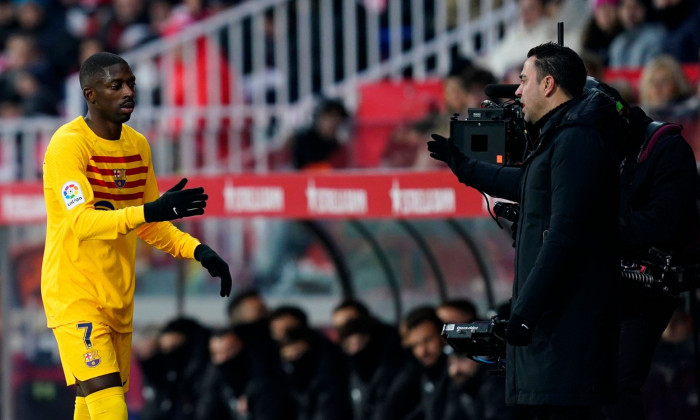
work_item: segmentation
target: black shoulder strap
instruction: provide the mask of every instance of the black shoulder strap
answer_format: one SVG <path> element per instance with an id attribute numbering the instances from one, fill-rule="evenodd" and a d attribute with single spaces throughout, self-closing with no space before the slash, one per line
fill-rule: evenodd
<path id="1" fill-rule="evenodd" d="M 652 121 L 646 126 L 645 133 L 645 139 L 640 149 L 637 159 L 637 163 L 642 163 L 647 159 L 659 139 L 666 135 L 670 135 L 679 134 L 682 130 L 682 126 L 676 124 L 656 121 Z"/>

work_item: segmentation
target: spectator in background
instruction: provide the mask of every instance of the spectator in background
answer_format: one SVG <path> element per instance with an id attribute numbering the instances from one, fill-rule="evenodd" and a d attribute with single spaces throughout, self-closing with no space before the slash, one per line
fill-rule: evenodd
<path id="1" fill-rule="evenodd" d="M 345 299 L 333 309 L 332 316 L 332 324 L 337 333 L 339 329 L 350 320 L 362 317 L 367 317 L 371 315 L 366 305 L 359 301 L 354 299 Z"/>
<path id="2" fill-rule="evenodd" d="M 476 307 L 472 301 L 466 298 L 462 298 L 460 299 L 453 299 L 445 301 L 438 305 L 436 309 L 436 313 L 443 323 L 469 323 L 477 320 L 477 311 Z"/>
<path id="3" fill-rule="evenodd" d="M 287 330 L 279 343 L 280 347 L 280 356 L 291 387 L 292 395 L 295 402 L 297 414 L 296 420 L 352 420 L 353 416 L 348 387 L 348 373 L 346 369 L 339 349 L 330 342 L 327 338 L 305 326 L 297 326 Z"/>
<path id="4" fill-rule="evenodd" d="M 494 73 L 497 78 L 502 78 L 508 70 L 516 64 L 520 64 L 518 58 L 522 52 L 522 48 L 529 48 L 542 43 L 557 39 L 557 27 L 556 22 L 547 16 L 545 8 L 545 0 L 519 0 L 519 16 L 517 24 L 513 27 L 506 28 L 506 35 L 484 59 L 484 65 Z"/>
<path id="5" fill-rule="evenodd" d="M 348 320 L 339 327 L 339 339 L 340 347 L 347 357 L 350 369 L 350 394 L 352 398 L 354 420 L 403 418 L 404 414 L 408 413 L 417 399 L 405 398 L 407 394 L 403 392 L 397 395 L 390 392 L 393 383 L 404 367 L 404 361 L 398 342 L 386 334 L 386 329 L 376 320 L 369 316 L 363 315 Z M 395 401 L 401 404 L 391 405 L 387 403 Z"/>
<path id="6" fill-rule="evenodd" d="M 406 330 L 406 343 L 422 367 L 421 380 L 421 394 L 419 408 L 423 418 L 427 420 L 444 419 L 450 381 L 447 370 L 447 357 L 444 352 L 445 344 L 441 336 L 443 322 L 437 315 L 434 309 L 418 308 L 407 314 L 405 318 Z"/>
<path id="7" fill-rule="evenodd" d="M 245 342 L 249 352 L 254 355 L 260 360 L 272 366 L 280 366 L 280 362 L 278 349 L 270 334 L 269 316 L 270 312 L 266 304 L 257 289 L 249 288 L 237 292 L 232 298 L 228 306 L 227 312 L 229 316 L 230 325 L 236 328 L 236 334 Z"/>
<path id="8" fill-rule="evenodd" d="M 486 85 L 497 83 L 497 79 L 490 71 L 475 65 L 468 61 L 458 61 L 453 67 L 445 78 L 443 84 L 443 96 L 445 103 L 446 111 L 437 122 L 432 131 L 449 135 L 449 128 L 450 120 L 455 114 L 459 114 L 459 119 L 467 119 L 469 108 L 479 108 L 484 100 L 488 99 L 496 101 L 500 99 L 487 97 L 484 90 Z M 420 166 L 435 168 L 434 162 L 430 163 L 431 158 L 422 152 L 418 159 L 423 161 Z"/>
<path id="9" fill-rule="evenodd" d="M 279 343 L 283 340 L 289 330 L 297 328 L 308 328 L 308 319 L 306 314 L 300 307 L 289 305 L 277 307 L 270 315 L 269 319 L 270 334 L 272 339 Z"/>
<path id="10" fill-rule="evenodd" d="M 436 124 L 436 115 L 430 114 L 424 118 L 406 125 L 401 125 L 392 132 L 384 150 L 382 157 L 381 166 L 385 168 L 412 168 L 418 170 L 430 169 L 437 167 L 433 163 L 423 157 L 424 154 L 418 152 L 423 150 L 430 134 L 434 131 Z"/>
<path id="11" fill-rule="evenodd" d="M 195 418 L 195 408 L 199 400 L 204 394 L 202 373 L 208 362 L 207 348 L 209 337 L 209 331 L 198 322 L 188 318 L 176 318 L 167 323 L 159 334 L 157 341 L 157 351 L 152 357 L 140 361 L 144 377 L 146 402 L 140 417 L 144 420 L 190 420 Z"/>
<path id="12" fill-rule="evenodd" d="M 522 418 L 515 415 L 517 408 L 505 406 L 505 382 L 502 376 L 489 373 L 487 365 L 481 364 L 466 356 L 455 353 L 451 353 L 448 357 L 448 373 L 450 380 L 445 409 L 444 420 L 461 420 L 465 419 L 494 420 L 502 420 Z"/>
<path id="13" fill-rule="evenodd" d="M 143 34 L 143 39 L 147 39 L 149 35 L 148 32 L 147 17 L 143 0 L 113 0 L 111 11 L 111 15 L 105 23 L 100 32 L 101 39 L 106 49 L 111 52 L 119 53 L 124 51 L 123 46 L 126 37 L 131 36 L 132 31 L 137 31 L 141 28 L 146 28 L 146 33 Z M 138 44 L 138 40 L 132 42 L 132 46 Z"/>
<path id="14" fill-rule="evenodd" d="M 239 291 L 233 296 L 228 306 L 227 312 L 229 316 L 229 320 L 232 325 L 252 323 L 267 319 L 269 314 L 269 310 L 262 297 L 256 289 L 251 288 Z"/>
<path id="15" fill-rule="evenodd" d="M 151 33 L 157 36 L 164 35 L 169 23 L 169 18 L 172 12 L 173 4 L 170 0 L 152 0 L 147 3 L 147 8 L 148 20 Z"/>
<path id="16" fill-rule="evenodd" d="M 104 46 L 102 42 L 96 37 L 89 37 L 82 40 L 79 45 L 79 49 L 77 66 L 76 71 L 79 67 L 87 58 L 96 53 L 104 50 Z"/>
<path id="17" fill-rule="evenodd" d="M 37 45 L 37 51 L 39 55 L 44 55 L 50 66 L 51 71 L 46 80 L 39 78 L 42 83 L 52 87 L 62 82 L 72 68 L 77 56 L 78 40 L 68 32 L 65 17 L 60 14 L 54 15 L 48 7 L 48 3 L 44 3 L 37 0 L 28 0 L 18 4 L 16 13 L 19 31 L 31 34 L 35 37 Z M 51 18 L 47 18 L 47 13 Z"/>
<path id="18" fill-rule="evenodd" d="M 12 0 L 2 0 L 0 3 L 0 47 L 6 45 L 6 41 L 10 35 L 16 31 L 18 27 L 18 25 L 14 11 L 14 5 Z"/>
<path id="19" fill-rule="evenodd" d="M 56 104 L 57 98 L 53 95 L 50 63 L 42 57 L 34 36 L 28 33 L 17 32 L 9 36 L 4 54 L 5 62 L 5 68 L 0 77 L 0 97 L 3 101 L 16 103 L 22 115 L 58 115 Z"/>
<path id="20" fill-rule="evenodd" d="M 348 154 L 345 144 L 347 139 L 346 124 L 350 115 L 340 99 L 322 99 L 315 110 L 311 126 L 304 129 L 293 135 L 290 142 L 292 163 L 295 169 L 310 170 L 323 170 L 343 168 L 348 165 Z"/>
<path id="21" fill-rule="evenodd" d="M 697 117 L 699 106 L 697 96 L 693 95 L 693 90 L 679 62 L 669 55 L 661 55 L 649 62 L 644 68 L 641 75 L 639 84 L 640 106 L 654 119 L 680 123 L 687 119 Z"/>
<path id="22" fill-rule="evenodd" d="M 582 51 L 582 38 L 588 22 L 588 18 L 591 14 L 591 0 L 547 0 L 545 3 L 546 13 L 554 22 L 564 22 L 564 39 L 565 45 L 576 51 Z"/>
<path id="23" fill-rule="evenodd" d="M 660 21 L 663 25 L 665 30 L 663 48 L 664 52 L 671 55 L 677 60 L 683 63 L 697 63 L 700 44 L 700 9 L 696 0 L 654 0 L 654 6 Z"/>
<path id="24" fill-rule="evenodd" d="M 617 6 L 618 0 L 594 0 L 593 15 L 589 20 L 588 24 L 583 33 L 582 38 L 582 46 L 584 50 L 593 52 L 599 56 L 606 66 L 609 61 L 609 47 L 612 41 L 622 30 L 617 17 Z"/>
<path id="25" fill-rule="evenodd" d="M 493 74 L 489 71 L 480 67 L 469 65 L 455 68 L 448 74 L 443 83 L 444 97 L 447 114 L 450 118 L 455 113 L 459 114 L 463 118 L 467 118 L 467 110 L 470 108 L 478 108 L 484 100 L 489 99 L 485 94 L 484 89 L 486 85 L 497 83 L 497 81 Z"/>
<path id="26" fill-rule="evenodd" d="M 645 409 L 645 418 L 652 420 L 681 419 L 693 419 L 698 417 L 697 397 L 697 390 L 698 378 L 696 378 L 697 367 L 695 363 L 695 348 L 693 342 L 693 318 L 681 305 L 675 312 L 663 334 L 655 354 L 650 373 L 643 391 L 643 398 Z"/>
<path id="27" fill-rule="evenodd" d="M 372 315 L 366 305 L 355 299 L 350 298 L 344 300 L 335 307 L 332 314 L 332 323 L 337 334 L 340 335 L 340 331 L 345 324 L 352 320 L 360 318 L 370 318 L 374 323 L 373 325 L 380 329 L 379 334 L 388 342 L 387 346 L 391 348 L 393 352 L 401 348 L 400 339 L 398 332 L 395 327 L 382 322 Z"/>
<path id="28" fill-rule="evenodd" d="M 623 30 L 611 42 L 609 50 L 609 66 L 613 68 L 628 67 L 641 67 L 661 53 L 664 33 L 662 26 L 648 20 L 650 5 L 648 0 L 620 0 L 618 7 L 618 17 Z"/>
<path id="29" fill-rule="evenodd" d="M 16 74 L 14 78 L 14 91 L 20 99 L 21 103 L 22 112 L 24 116 L 35 116 L 48 115 L 53 116 L 58 115 L 57 101 L 51 90 L 42 85 L 39 81 L 32 73 L 23 71 Z"/>
<path id="30" fill-rule="evenodd" d="M 199 373 L 202 378 L 202 397 L 197 402 L 195 420 L 296 420 L 296 413 L 290 391 L 278 364 L 271 364 L 264 358 L 260 358 L 255 349 L 250 347 L 237 326 L 221 330 L 215 330 L 209 342 L 209 347 L 211 364 Z"/>

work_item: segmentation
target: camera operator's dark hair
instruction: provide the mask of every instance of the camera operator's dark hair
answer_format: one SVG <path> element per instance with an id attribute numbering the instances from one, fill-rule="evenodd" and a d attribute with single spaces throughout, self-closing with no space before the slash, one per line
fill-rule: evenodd
<path id="1" fill-rule="evenodd" d="M 550 42 L 533 47 L 528 53 L 527 57 L 536 57 L 534 62 L 537 72 L 538 82 L 547 75 L 551 75 L 559 86 L 571 97 L 577 97 L 582 93 L 586 80 L 587 74 L 585 65 L 583 61 L 576 52 L 569 48 Z"/>
<path id="2" fill-rule="evenodd" d="M 405 316 L 405 326 L 407 331 L 410 331 L 425 322 L 429 322 L 433 324 L 440 333 L 442 330 L 443 323 L 437 315 L 434 307 L 430 306 L 423 306 L 412 310 Z"/>
<path id="3" fill-rule="evenodd" d="M 269 317 L 271 321 L 283 316 L 289 315 L 299 321 L 302 326 L 308 326 L 308 317 L 306 313 L 300 308 L 296 306 L 290 305 L 284 305 L 277 308 L 271 313 Z"/>

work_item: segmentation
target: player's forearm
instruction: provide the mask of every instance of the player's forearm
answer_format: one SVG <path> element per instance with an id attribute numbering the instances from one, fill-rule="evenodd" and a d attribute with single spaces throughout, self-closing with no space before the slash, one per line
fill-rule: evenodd
<path id="1" fill-rule="evenodd" d="M 137 231 L 138 236 L 148 244 L 169 254 L 177 258 L 194 259 L 194 250 L 200 243 L 200 241 L 188 234 L 180 230 L 170 222 L 159 222 L 157 223 L 147 223 L 140 227 Z"/>
<path id="2" fill-rule="evenodd" d="M 72 229 L 76 237 L 80 240 L 111 240 L 115 239 L 120 235 L 126 234 L 137 228 L 145 223 L 143 206 L 128 207 L 120 210 L 106 211 L 96 210 L 87 206 L 78 212 L 72 220 Z"/>

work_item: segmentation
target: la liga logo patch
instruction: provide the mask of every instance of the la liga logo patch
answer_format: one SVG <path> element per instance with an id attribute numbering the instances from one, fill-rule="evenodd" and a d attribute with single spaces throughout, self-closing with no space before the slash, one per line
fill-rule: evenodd
<path id="1" fill-rule="evenodd" d="M 76 181 L 69 181 L 64 184 L 62 188 L 61 188 L 64 201 L 67 208 L 69 210 L 75 206 L 84 202 L 85 200 L 82 190 Z"/>

